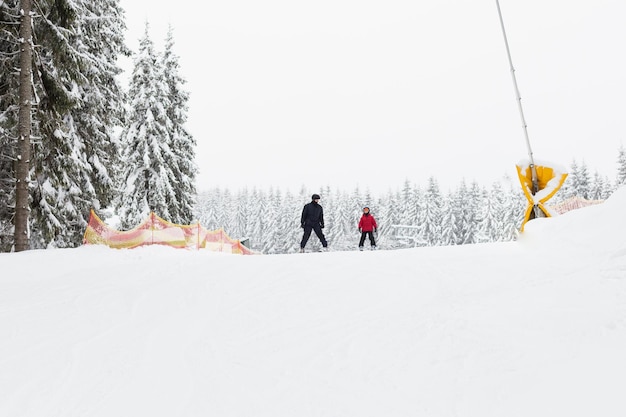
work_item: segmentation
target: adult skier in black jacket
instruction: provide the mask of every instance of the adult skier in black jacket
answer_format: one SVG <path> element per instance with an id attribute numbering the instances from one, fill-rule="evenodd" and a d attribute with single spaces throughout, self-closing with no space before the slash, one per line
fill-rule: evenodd
<path id="1" fill-rule="evenodd" d="M 318 202 L 321 197 L 317 194 L 312 194 L 312 201 L 304 206 L 301 218 L 301 226 L 304 230 L 303 237 L 300 246 L 300 252 L 304 252 L 304 249 L 312 231 L 314 231 L 325 249 L 328 245 L 322 230 L 324 227 L 323 208 Z"/>

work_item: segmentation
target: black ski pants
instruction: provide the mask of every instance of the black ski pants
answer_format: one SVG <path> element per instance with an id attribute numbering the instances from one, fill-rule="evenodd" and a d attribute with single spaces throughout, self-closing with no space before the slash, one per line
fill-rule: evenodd
<path id="1" fill-rule="evenodd" d="M 300 246 L 303 250 L 310 237 L 312 231 L 314 231 L 317 236 L 322 244 L 323 247 L 327 247 L 327 242 L 321 228 L 320 224 L 312 225 L 305 224 L 304 228 L 304 232 L 302 240 Z"/>
<path id="2" fill-rule="evenodd" d="M 363 246 L 367 235 L 369 235 L 369 239 L 372 247 L 376 245 L 374 237 L 372 231 L 363 231 L 362 233 L 361 231 L 361 236 L 359 244 L 359 248 Z"/>

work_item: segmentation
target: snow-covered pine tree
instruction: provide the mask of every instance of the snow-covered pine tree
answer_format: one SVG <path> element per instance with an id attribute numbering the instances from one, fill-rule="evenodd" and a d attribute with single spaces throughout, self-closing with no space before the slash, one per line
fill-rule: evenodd
<path id="1" fill-rule="evenodd" d="M 590 185 L 589 200 L 603 200 L 606 190 L 608 187 L 607 183 L 608 179 L 604 177 L 602 177 L 598 171 L 595 171 Z"/>
<path id="2" fill-rule="evenodd" d="M 619 149 L 617 164 L 617 171 L 616 186 L 618 187 L 626 183 L 626 150 L 622 144 Z"/>
<path id="3" fill-rule="evenodd" d="M 392 201 L 384 196 L 381 196 L 376 199 L 378 208 L 376 212 L 376 218 L 378 226 L 378 235 L 377 246 L 389 248 L 393 247 L 393 241 L 392 237 L 393 229 L 391 226 L 390 206 L 392 205 Z"/>
<path id="4" fill-rule="evenodd" d="M 273 221 L 278 224 L 278 233 L 273 243 L 274 253 L 289 253 L 295 251 L 299 246 L 302 236 L 303 230 L 300 225 L 302 210 L 302 200 L 299 196 L 287 191 L 283 199 L 279 199 L 280 193 L 276 193 L 277 197 L 275 202 L 278 206 L 275 210 L 277 218 Z"/>
<path id="5" fill-rule="evenodd" d="M 393 234 L 400 237 L 398 241 L 399 246 L 403 247 L 424 246 L 426 245 L 419 222 L 419 217 L 420 207 L 423 203 L 422 192 L 420 188 L 406 179 L 402 188 L 397 195 L 393 214 L 392 215 L 395 221 L 393 224 L 395 225 Z"/>
<path id="6" fill-rule="evenodd" d="M 440 244 L 443 246 L 456 245 L 460 243 L 462 239 L 458 218 L 458 217 L 462 216 L 457 204 L 457 198 L 458 192 L 449 191 L 443 200 L 443 203 Z"/>
<path id="7" fill-rule="evenodd" d="M 218 219 L 218 206 L 217 202 L 221 199 L 221 189 L 216 188 L 201 192 L 198 196 L 194 210 L 194 216 L 202 226 L 209 230 L 217 229 Z"/>
<path id="8" fill-rule="evenodd" d="M 171 149 L 175 157 L 175 162 L 172 167 L 172 171 L 175 176 L 175 187 L 176 201 L 169 209 L 171 221 L 175 223 L 186 224 L 193 220 L 193 207 L 195 203 L 196 193 L 195 180 L 197 172 L 197 167 L 195 161 L 195 150 L 196 142 L 192 135 L 186 130 L 185 125 L 188 118 L 188 109 L 189 93 L 183 88 L 186 81 L 179 73 L 179 57 L 173 52 L 174 46 L 173 30 L 170 25 L 166 38 L 163 56 L 164 77 L 168 87 L 168 93 L 169 105 L 166 110 L 171 123 Z"/>
<path id="9" fill-rule="evenodd" d="M 437 180 L 432 176 L 429 177 L 423 200 L 422 208 L 418 214 L 418 223 L 421 228 L 421 233 L 425 242 L 429 246 L 437 246 L 440 244 L 441 234 L 442 212 L 442 198 Z"/>
<path id="10" fill-rule="evenodd" d="M 482 192 L 482 207 L 480 207 L 480 216 L 478 219 L 478 242 L 494 242 L 499 240 L 499 234 L 502 226 L 499 221 L 498 214 L 502 208 L 502 189 L 499 183 L 494 183 L 490 191 L 484 189 Z"/>
<path id="11" fill-rule="evenodd" d="M 399 209 L 399 221 L 401 225 L 408 225 L 415 226 L 418 218 L 417 213 L 418 206 L 417 199 L 417 193 L 413 184 L 407 179 L 405 181 L 401 190 L 401 197 Z"/>
<path id="12" fill-rule="evenodd" d="M 236 197 L 229 189 L 223 189 L 222 195 L 220 199 L 216 201 L 218 209 L 219 214 L 217 220 L 217 229 L 224 229 L 228 234 L 232 233 L 235 214 L 234 208 Z"/>
<path id="13" fill-rule="evenodd" d="M 450 208 L 455 212 L 457 236 L 457 240 L 456 244 L 459 245 L 467 243 L 471 231 L 469 222 L 473 220 L 472 211 L 470 204 L 470 193 L 465 179 L 463 179 L 453 195 L 453 202 L 454 206 Z"/>
<path id="14" fill-rule="evenodd" d="M 497 241 L 509 241 L 514 240 L 521 226 L 524 217 L 524 213 L 527 207 L 527 201 L 520 189 L 511 185 L 508 192 L 504 192 L 501 194 L 503 198 L 502 203 L 502 209 L 498 212 L 499 222 L 502 226 Z"/>
<path id="15" fill-rule="evenodd" d="M 480 187 L 476 181 L 473 181 L 464 200 L 463 221 L 463 225 L 464 235 L 463 244 L 473 244 L 478 243 L 478 227 L 480 220 L 479 215 L 481 210 L 482 200 L 482 192 Z"/>
<path id="16" fill-rule="evenodd" d="M 177 177 L 175 173 L 177 158 L 172 149 L 172 123 L 166 111 L 171 105 L 169 99 L 169 87 L 163 76 L 162 58 L 155 50 L 149 35 L 149 26 L 146 22 L 145 32 L 139 43 L 139 49 L 135 58 L 130 85 L 130 107 L 127 126 L 122 133 L 123 155 L 123 163 L 121 172 L 122 190 L 118 211 L 122 227 L 128 229 L 136 226 L 152 212 L 168 221 L 173 221 L 171 212 L 176 213 L 177 197 Z"/>
<path id="17" fill-rule="evenodd" d="M 250 243 L 254 246 L 257 251 L 260 248 L 259 239 L 262 233 L 268 218 L 274 214 L 270 212 L 269 202 L 263 192 L 255 187 L 251 192 L 250 207 L 248 211 L 249 218 L 247 222 L 247 229 L 245 235 L 239 237 L 246 237 L 250 239 Z"/>
<path id="18" fill-rule="evenodd" d="M 564 183 L 559 191 L 552 201 L 554 203 L 576 196 L 577 183 L 578 171 L 578 165 L 575 158 L 570 165 L 570 169 L 567 177 Z"/>
<path id="19" fill-rule="evenodd" d="M 401 211 L 401 195 L 399 191 L 395 191 L 389 190 L 383 200 L 385 202 L 385 206 L 381 210 L 384 214 L 383 216 L 381 229 L 384 234 L 387 247 L 394 248 L 401 247 L 402 245 L 398 237 L 402 235 L 402 231 L 398 228 L 394 226 L 401 225 L 401 219 L 400 215 Z"/>
<path id="20" fill-rule="evenodd" d="M 563 198 L 566 199 L 575 196 L 588 199 L 590 194 L 590 188 L 591 178 L 587 167 L 584 161 L 580 164 L 575 160 L 572 161 L 570 173 L 563 187 Z"/>
<path id="21" fill-rule="evenodd" d="M 117 0 L 64 2 L 37 1 L 33 21 L 35 52 L 32 60 L 35 70 L 32 85 L 35 96 L 32 124 L 33 147 L 30 162 L 32 183 L 30 188 L 31 202 L 30 228 L 31 232 L 30 246 L 34 248 L 48 246 L 68 247 L 80 245 L 90 208 L 108 203 L 113 193 L 108 156 L 118 154 L 112 142 L 112 129 L 119 121 L 123 97 L 114 77 L 122 71 L 116 66 L 117 57 L 126 51 L 123 42 L 124 23 Z M 1 8 L 8 11 L 20 2 L 2 2 Z M 1 86 L 12 88 L 14 81 L 3 78 Z M 2 74 L 8 78 L 18 76 L 14 70 Z M 9 29 L 2 33 L 14 41 Z M 5 127 L 10 118 L 3 117 Z"/>
<path id="22" fill-rule="evenodd" d="M 578 193 L 579 196 L 586 199 L 590 199 L 591 189 L 591 176 L 588 168 L 584 160 L 583 161 L 580 166 L 579 170 Z"/>
<path id="23" fill-rule="evenodd" d="M 87 178 L 84 182 L 83 189 L 93 190 L 86 194 L 91 200 L 91 206 L 96 210 L 110 206 L 118 195 L 116 184 L 116 172 L 119 166 L 120 143 L 113 129 L 125 125 L 125 105 L 127 97 L 116 78 L 122 71 L 116 63 L 119 56 L 130 56 L 131 52 L 124 43 L 124 33 L 126 29 L 123 13 L 118 0 L 80 0 L 84 12 L 80 29 L 81 41 L 91 57 L 88 61 L 91 65 L 83 71 L 84 82 L 81 86 L 81 100 L 79 105 L 72 109 L 71 114 L 76 127 L 76 132 L 84 144 L 83 152 L 87 162 Z"/>
<path id="24" fill-rule="evenodd" d="M 363 207 L 368 206 L 373 216 L 377 211 L 377 207 L 375 207 L 369 197 L 365 197 L 359 186 L 357 186 L 352 191 L 347 198 L 347 205 L 342 205 L 342 213 L 344 222 L 342 227 L 343 231 L 343 236 L 338 236 L 337 239 L 343 242 L 342 249 L 353 249 L 358 246 L 360 235 L 358 231 L 358 223 L 363 213 Z"/>
<path id="25" fill-rule="evenodd" d="M 252 205 L 256 204 L 251 201 L 249 189 L 245 188 L 239 191 L 233 205 L 234 217 L 232 227 L 228 232 L 231 237 L 237 239 L 244 237 L 250 237 L 250 231 L 249 227 L 251 219 L 251 215 L 254 211 L 258 216 L 258 213 Z"/>
<path id="26" fill-rule="evenodd" d="M 263 201 L 262 211 L 255 213 L 260 219 L 259 225 L 260 229 L 255 231 L 251 237 L 254 249 L 270 254 L 285 253 L 284 251 L 295 248 L 294 241 L 285 242 L 286 231 L 294 228 L 293 219 L 293 212 L 281 219 L 284 214 L 282 210 L 283 206 L 282 195 L 281 191 L 270 188 L 268 195 L 259 196 Z"/>

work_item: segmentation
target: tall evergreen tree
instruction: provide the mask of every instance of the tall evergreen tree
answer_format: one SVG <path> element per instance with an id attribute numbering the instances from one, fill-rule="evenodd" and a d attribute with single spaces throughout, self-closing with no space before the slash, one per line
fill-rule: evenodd
<path id="1" fill-rule="evenodd" d="M 619 149 L 617 164 L 617 171 L 616 186 L 620 186 L 626 183 L 626 150 L 622 144 Z"/>
<path id="2" fill-rule="evenodd" d="M 417 217 L 417 210 L 418 206 L 417 199 L 417 194 L 413 185 L 409 180 L 405 180 L 401 192 L 401 197 L 398 216 L 400 224 L 405 225 L 416 225 Z"/>
<path id="3" fill-rule="evenodd" d="M 129 92 L 131 99 L 128 124 L 122 134 L 123 150 L 122 193 L 118 212 L 123 228 L 132 228 L 145 219 L 151 211 L 168 221 L 178 220 L 178 216 L 172 217 L 171 212 L 176 213 L 177 195 L 176 155 L 172 149 L 172 123 L 166 111 L 171 105 L 169 98 L 169 87 L 163 76 L 162 60 L 155 50 L 148 31 L 150 25 L 146 24 L 144 36 L 140 40 L 139 49 L 135 59 Z"/>
<path id="4" fill-rule="evenodd" d="M 123 12 L 119 4 L 119 0 L 80 0 L 83 10 L 80 29 L 81 39 L 75 42 L 82 42 L 85 49 L 89 52 L 88 67 L 83 70 L 84 82 L 81 86 L 81 98 L 80 105 L 72 109 L 71 114 L 78 135 L 84 145 L 82 149 L 86 160 L 86 174 L 87 178 L 83 179 L 83 190 L 90 190 L 86 195 L 93 208 L 98 209 L 110 206 L 117 195 L 115 175 L 119 162 L 120 145 L 114 129 L 125 124 L 125 105 L 127 98 L 116 78 L 122 71 L 116 64 L 118 56 L 130 56 L 130 51 L 124 43 L 124 32 L 126 28 Z"/>
<path id="5" fill-rule="evenodd" d="M 174 46 L 173 31 L 170 25 L 166 39 L 163 57 L 164 77 L 168 87 L 168 99 L 169 105 L 166 110 L 168 117 L 171 122 L 171 149 L 174 155 L 175 159 L 172 169 L 176 186 L 174 190 L 176 197 L 175 203 L 170 208 L 171 221 L 176 223 L 185 224 L 191 221 L 193 217 L 193 208 L 196 196 L 195 180 L 197 169 L 195 162 L 195 150 L 196 142 L 192 135 L 186 130 L 185 125 L 187 118 L 189 95 L 183 88 L 186 82 L 180 74 L 179 69 L 179 57 L 173 52 Z"/>
<path id="6" fill-rule="evenodd" d="M 30 247 L 57 246 L 64 247 L 80 245 L 90 208 L 109 203 L 113 194 L 110 176 L 112 162 L 109 157 L 118 153 L 114 144 L 112 130 L 119 122 L 124 97 L 114 77 L 121 72 L 116 65 L 118 56 L 126 52 L 123 42 L 124 20 L 117 0 L 81 1 L 59 0 L 42 0 L 35 2 L 33 22 L 34 46 L 33 64 L 35 68 L 32 84 L 35 99 L 32 117 L 32 156 L 30 160 L 31 183 L 29 190 L 31 201 L 30 228 L 31 232 Z M 13 81 L 4 78 L 2 86 L 15 85 Z M 14 71 L 2 75 L 8 78 L 17 76 Z M 11 96 L 0 91 L 0 101 Z M 16 137 L 13 128 L 9 127 L 11 137 Z M 3 166 L 3 177 L 7 176 Z M 9 3 L 2 2 L 1 8 Z"/>
<path id="7" fill-rule="evenodd" d="M 483 190 L 482 205 L 478 222 L 478 242 L 494 242 L 499 240 L 499 234 L 502 227 L 498 214 L 502 209 L 502 189 L 499 183 L 494 183 L 492 186 L 491 191 Z"/>
<path id="8" fill-rule="evenodd" d="M 402 197 L 400 192 L 394 192 L 390 190 L 385 199 L 387 203 L 386 207 L 383 211 L 385 214 L 384 218 L 386 219 L 381 228 L 387 239 L 388 244 L 395 248 L 400 246 L 398 237 L 403 235 L 403 231 L 398 226 L 402 224 L 401 212 L 402 202 Z"/>
<path id="9" fill-rule="evenodd" d="M 577 194 L 579 178 L 579 169 L 578 164 L 574 158 L 571 164 L 569 173 L 563 185 L 557 198 L 561 198 L 564 200 L 576 196 Z M 553 200 L 556 202 L 557 200 Z"/>
<path id="10" fill-rule="evenodd" d="M 299 246 L 303 229 L 300 228 L 300 222 L 302 210 L 302 199 L 297 195 L 287 192 L 282 200 L 277 197 L 276 204 L 283 204 L 276 210 L 277 216 L 275 222 L 279 224 L 278 235 L 273 243 L 274 253 L 289 253 L 295 251 Z"/>
<path id="11" fill-rule="evenodd" d="M 448 192 L 443 201 L 443 211 L 442 220 L 441 237 L 440 242 L 442 246 L 457 245 L 462 241 L 460 226 L 458 219 L 461 215 L 458 204 L 458 193 Z"/>
<path id="12" fill-rule="evenodd" d="M 218 187 L 201 193 L 198 197 L 197 203 L 194 207 L 194 216 L 202 226 L 210 230 L 218 229 L 218 207 L 217 203 L 221 198 L 221 191 Z"/>
<path id="13" fill-rule="evenodd" d="M 603 200 L 607 188 L 606 179 L 605 177 L 602 177 L 598 171 L 595 171 L 593 178 L 590 185 L 590 190 L 588 198 L 591 200 Z"/>
<path id="14" fill-rule="evenodd" d="M 499 216 L 501 218 L 502 230 L 500 236 L 499 241 L 509 241 L 515 239 L 521 226 L 524 216 L 524 212 L 527 207 L 527 200 L 521 191 L 517 188 L 511 187 L 508 193 L 503 193 L 503 206 Z"/>
<path id="15" fill-rule="evenodd" d="M 583 159 L 583 161 L 580 166 L 579 172 L 578 189 L 578 195 L 583 198 L 590 199 L 591 189 L 591 176 L 588 168 L 586 164 Z"/>
<path id="16" fill-rule="evenodd" d="M 113 172 L 119 148 L 113 130 L 123 121 L 124 95 L 115 77 L 122 71 L 116 66 L 117 57 L 128 52 L 123 42 L 124 20 L 117 0 L 84 1 L 53 2 L 45 10 L 37 41 L 50 45 L 50 50 L 44 50 L 38 55 L 37 64 L 43 86 L 39 107 L 40 119 L 38 125 L 42 146 L 36 147 L 35 170 L 37 185 L 34 190 L 34 214 L 36 225 L 33 229 L 39 245 L 75 246 L 81 243 L 90 208 L 98 209 L 110 204 L 114 196 Z M 53 25 L 53 19 L 59 21 L 59 25 Z"/>
<path id="17" fill-rule="evenodd" d="M 565 199 L 576 196 L 587 199 L 590 199 L 591 187 L 591 177 L 588 168 L 584 161 L 580 164 L 574 159 L 571 165 L 571 171 L 564 185 L 563 194 L 564 194 L 563 198 Z"/>
<path id="18" fill-rule="evenodd" d="M 451 209 L 454 213 L 454 218 L 456 221 L 455 229 L 456 231 L 455 235 L 458 240 L 454 243 L 457 245 L 463 245 L 466 241 L 466 237 L 468 233 L 468 229 L 469 225 L 468 222 L 470 218 L 468 210 L 470 210 L 470 203 L 469 192 L 464 178 L 455 191 L 452 197 L 452 205 Z"/>
<path id="19" fill-rule="evenodd" d="M 435 178 L 431 176 L 428 181 L 428 183 L 424 197 L 423 207 L 419 214 L 418 224 L 423 228 L 421 232 L 424 240 L 428 246 L 436 246 L 440 244 L 441 236 L 442 210 L 443 202 L 438 183 Z"/>
<path id="20" fill-rule="evenodd" d="M 476 181 L 473 181 L 465 199 L 463 214 L 463 223 L 464 235 L 463 244 L 474 244 L 479 242 L 478 227 L 480 220 L 479 214 L 480 214 L 482 202 L 482 192 Z"/>
<path id="21" fill-rule="evenodd" d="M 229 231 L 230 236 L 234 238 L 249 237 L 251 231 L 249 228 L 251 217 L 251 213 L 256 210 L 251 205 L 251 201 L 249 191 L 246 187 L 245 189 L 240 190 L 234 203 L 234 221 L 232 227 Z"/>
<path id="22" fill-rule="evenodd" d="M 292 216 L 284 216 L 282 210 L 283 204 L 281 191 L 271 188 L 267 196 L 264 194 L 259 198 L 264 201 L 265 205 L 261 212 L 257 212 L 255 217 L 261 218 L 261 226 L 260 230 L 254 232 L 250 237 L 253 243 L 253 248 L 269 254 L 286 253 L 290 247 L 295 247 L 294 241 L 287 244 L 284 239 L 288 227 L 294 228 Z"/>

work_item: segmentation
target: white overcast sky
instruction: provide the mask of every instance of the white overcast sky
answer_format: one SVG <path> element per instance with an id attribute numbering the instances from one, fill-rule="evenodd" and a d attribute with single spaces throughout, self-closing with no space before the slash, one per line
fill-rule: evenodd
<path id="1" fill-rule="evenodd" d="M 444 189 L 457 186 L 463 178 L 486 186 L 506 175 L 515 177 L 515 163 L 528 157 L 495 0 L 474 1 L 450 0 L 419 2 L 412 0 L 320 0 L 312 3 L 290 0 L 212 0 L 185 4 L 162 0 L 120 0 L 128 21 L 127 45 L 135 51 L 148 21 L 152 39 L 160 50 L 169 24 L 173 25 L 176 52 L 191 95 L 188 128 L 197 141 L 198 190 L 216 186 L 235 189 L 246 187 L 306 189 L 316 193 L 324 185 L 350 190 L 356 186 L 376 193 L 398 188 L 407 180 L 424 185 L 432 174 Z M 618 148 L 626 142 L 626 24 L 626 3 L 622 0 L 500 0 L 534 158 L 568 167 L 574 158 L 614 180 Z"/>

